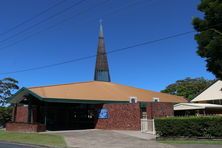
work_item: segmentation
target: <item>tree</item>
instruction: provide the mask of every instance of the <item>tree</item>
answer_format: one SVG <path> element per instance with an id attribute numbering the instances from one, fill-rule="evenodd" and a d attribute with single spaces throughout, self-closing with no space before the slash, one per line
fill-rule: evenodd
<path id="1" fill-rule="evenodd" d="M 195 29 L 198 33 L 195 35 L 195 39 L 198 43 L 198 47 L 197 54 L 206 60 L 207 64 L 206 66 L 208 71 L 212 72 L 218 79 L 222 79 L 222 1 L 220 0 L 201 0 L 201 2 L 198 6 L 198 10 L 202 12 L 203 12 L 204 16 L 203 18 L 199 18 L 197 17 L 193 19 L 193 25 Z"/>
<path id="2" fill-rule="evenodd" d="M 0 128 L 5 127 L 6 123 L 10 121 L 11 121 L 13 108 L 11 107 L 0 107 Z"/>
<path id="3" fill-rule="evenodd" d="M 206 88 L 215 81 L 211 80 L 207 80 L 201 77 L 202 78 L 193 78 L 193 79 L 188 77 L 183 80 L 178 80 L 174 83 L 169 85 L 163 90 L 161 92 L 170 94 L 180 96 L 182 96 L 190 100 L 194 98 L 197 94 Z"/>
<path id="4" fill-rule="evenodd" d="M 0 81 L 0 106 L 4 106 L 6 102 L 7 98 L 9 98 L 15 90 L 19 89 L 18 84 L 17 86 L 18 82 L 18 81 L 12 78 L 5 78 L 1 80 Z"/>

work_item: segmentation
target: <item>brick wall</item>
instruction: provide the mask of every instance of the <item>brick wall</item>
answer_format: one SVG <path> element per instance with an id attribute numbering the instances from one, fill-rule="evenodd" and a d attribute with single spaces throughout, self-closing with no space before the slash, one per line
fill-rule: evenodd
<path id="1" fill-rule="evenodd" d="M 98 110 L 104 108 L 108 109 L 109 118 L 105 119 L 96 119 L 95 124 L 95 128 L 100 129 L 108 129 L 113 130 L 111 129 L 122 130 L 140 130 L 141 126 L 141 118 L 140 107 L 139 103 L 133 104 L 127 103 L 129 104 L 110 104 L 98 105 L 96 106 L 96 110 Z M 10 131 L 38 131 L 41 127 L 36 124 L 27 124 L 28 114 L 28 107 L 20 106 L 18 106 L 17 109 L 16 122 L 7 124 L 7 125 L 6 129 Z M 154 102 L 147 102 L 147 115 L 149 119 L 155 118 L 158 117 L 173 116 L 174 113 L 173 108 L 174 103 Z M 34 123 L 36 120 L 37 110 L 33 108 L 33 115 Z"/>
<path id="2" fill-rule="evenodd" d="M 158 102 L 148 102 L 147 105 L 147 115 L 148 119 L 150 119 L 160 117 L 173 116 L 174 114 L 174 112 L 173 107 L 174 103 Z"/>
<path id="3" fill-rule="evenodd" d="M 28 119 L 28 107 L 26 106 L 17 106 L 16 117 L 15 123 L 16 122 L 18 122 L 27 123 Z"/>
<path id="4" fill-rule="evenodd" d="M 105 104 L 102 106 L 100 107 L 108 109 L 109 118 L 107 119 L 98 119 L 96 123 L 96 127 L 94 128 L 101 129 L 109 129 L 128 130 L 140 130 L 140 107 L 138 103 L 136 104 Z"/>
<path id="5" fill-rule="evenodd" d="M 42 132 L 46 130 L 46 129 L 45 125 L 41 124 L 34 124 L 22 123 L 18 123 L 12 122 L 14 123 L 7 123 L 6 126 L 6 131 L 10 131 L 25 132 Z"/>

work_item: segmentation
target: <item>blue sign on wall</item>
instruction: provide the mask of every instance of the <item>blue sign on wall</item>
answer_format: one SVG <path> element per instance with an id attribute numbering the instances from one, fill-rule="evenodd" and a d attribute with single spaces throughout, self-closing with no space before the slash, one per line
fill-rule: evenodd
<path id="1" fill-rule="evenodd" d="M 99 110 L 99 114 L 98 118 L 101 119 L 107 119 L 108 117 L 108 109 L 102 108 L 104 109 Z"/>

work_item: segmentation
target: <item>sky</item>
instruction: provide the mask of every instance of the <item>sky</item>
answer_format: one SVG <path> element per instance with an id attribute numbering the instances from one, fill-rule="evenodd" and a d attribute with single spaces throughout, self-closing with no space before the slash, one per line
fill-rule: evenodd
<path id="1" fill-rule="evenodd" d="M 158 39 L 175 34 L 193 30 L 192 21 L 193 16 L 202 17 L 202 14 L 196 9 L 200 0 L 93 0 L 33 0 L 0 0 L 0 53 L 1 57 L 0 64 L 0 79 L 7 77 L 12 77 L 18 80 L 20 87 L 38 86 L 88 81 L 92 81 L 94 76 L 95 58 L 88 59 L 48 68 L 17 73 L 9 74 L 1 74 L 8 72 L 32 68 L 61 62 L 88 56 L 96 54 L 98 41 L 99 21 L 101 18 L 103 22 L 106 50 L 109 51 L 126 47 L 143 42 Z M 203 77 L 207 79 L 212 79 L 216 78 L 206 70 L 206 64 L 204 60 L 196 54 L 197 44 L 194 39 L 194 33 L 186 35 L 126 50 L 108 55 L 110 73 L 112 82 L 157 91 L 163 90 L 166 86 L 178 80 L 188 77 Z M 48 9 L 48 11 L 28 22 L 31 18 Z M 25 21 L 27 22 L 15 28 L 15 26 Z"/>

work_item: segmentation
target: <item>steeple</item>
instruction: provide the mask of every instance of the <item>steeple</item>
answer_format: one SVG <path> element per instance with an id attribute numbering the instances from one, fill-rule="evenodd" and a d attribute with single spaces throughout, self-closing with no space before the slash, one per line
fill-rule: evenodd
<path id="1" fill-rule="evenodd" d="M 100 20 L 99 36 L 98 46 L 97 51 L 96 64 L 95 69 L 94 80 L 97 81 L 104 81 L 109 82 L 111 81 L 109 71 L 107 56 L 105 47 L 104 38 L 102 22 Z"/>

